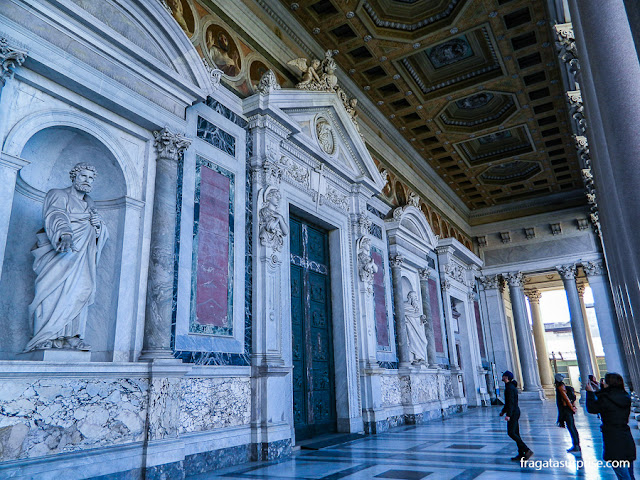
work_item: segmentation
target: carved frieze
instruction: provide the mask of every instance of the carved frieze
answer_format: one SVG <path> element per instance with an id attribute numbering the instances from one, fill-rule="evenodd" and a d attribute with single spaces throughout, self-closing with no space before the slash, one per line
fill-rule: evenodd
<path id="1" fill-rule="evenodd" d="M 347 213 L 348 213 L 350 209 L 348 199 L 348 197 L 337 190 L 331 186 L 327 186 L 325 194 L 320 196 L 320 204 L 328 203 Z"/>
<path id="2" fill-rule="evenodd" d="M 563 24 L 557 24 L 553 27 L 556 34 L 556 47 L 558 51 L 559 58 L 564 62 L 568 64 L 571 72 L 574 76 L 579 72 L 580 68 L 576 46 L 575 36 L 574 35 L 572 23 L 565 23 Z"/>

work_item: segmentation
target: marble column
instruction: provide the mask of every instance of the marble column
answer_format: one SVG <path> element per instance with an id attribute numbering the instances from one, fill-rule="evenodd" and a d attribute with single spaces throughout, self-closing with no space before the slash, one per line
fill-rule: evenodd
<path id="1" fill-rule="evenodd" d="M 153 211 L 147 291 L 147 297 L 143 349 L 140 360 L 173 359 L 171 343 L 173 290 L 175 270 L 174 261 L 176 238 L 177 189 L 178 179 L 178 164 L 182 154 L 192 142 L 183 135 L 171 132 L 166 128 L 154 133 L 155 140 L 154 144 L 157 154 Z"/>
<path id="2" fill-rule="evenodd" d="M 589 349 L 593 374 L 596 378 L 600 379 L 600 373 L 599 368 L 597 362 L 597 355 L 596 355 L 590 328 L 589 321 L 587 315 L 586 306 L 584 302 L 584 294 L 587 286 L 583 283 L 577 285 L 577 287 L 580 303 L 582 313 L 585 326 L 586 336 Z"/>
<path id="3" fill-rule="evenodd" d="M 586 332 L 577 286 L 575 281 L 576 269 L 576 265 L 565 265 L 556 267 L 562 278 L 569 306 L 571 327 L 574 341 L 581 380 L 581 392 L 584 394 L 584 384 L 588 379 L 588 375 L 592 374 L 591 361 Z M 586 398 L 583 394 L 581 401 Z"/>
<path id="4" fill-rule="evenodd" d="M 402 269 L 404 258 L 401 254 L 390 257 L 390 262 L 392 273 L 392 284 L 394 296 L 394 310 L 396 318 L 396 333 L 398 341 L 398 354 L 400 366 L 407 367 L 411 366 L 406 327 L 406 320 L 404 310 L 404 297 L 402 287 Z"/>
<path id="5" fill-rule="evenodd" d="M 428 367 L 437 368 L 437 361 L 435 345 L 435 338 L 432 315 L 431 308 L 431 301 L 429 291 L 429 283 L 430 273 L 429 269 L 419 269 L 420 284 L 422 300 L 423 312 L 427 320 L 425 327 L 427 342 L 427 357 Z"/>
<path id="6" fill-rule="evenodd" d="M 28 166 L 30 162 L 21 158 L 12 156 L 5 153 L 0 153 L 0 275 L 2 271 L 8 234 L 16 183 L 18 173 L 23 167 Z"/>
<path id="7" fill-rule="evenodd" d="M 623 354 L 623 347 L 619 327 L 617 323 L 610 289 L 604 265 L 602 261 L 584 262 L 583 267 L 593 294 L 594 300 L 594 306 L 607 366 L 607 371 L 619 373 L 623 376 L 626 382 L 630 381 L 626 360 Z"/>
<path id="8" fill-rule="evenodd" d="M 538 290 L 534 289 L 525 291 L 530 303 L 533 329 L 534 341 L 537 356 L 539 373 L 542 386 L 546 393 L 553 392 L 554 385 L 554 381 L 546 345 L 544 324 L 542 318 L 540 308 L 540 302 L 541 294 Z"/>
<path id="9" fill-rule="evenodd" d="M 524 392 L 533 392 L 537 398 L 541 398 L 542 392 L 538 371 L 535 359 L 532 335 L 526 310 L 523 286 L 524 284 L 524 276 L 520 271 L 503 275 L 509 286 L 511 300 L 518 348 L 522 372 L 522 386 Z"/>

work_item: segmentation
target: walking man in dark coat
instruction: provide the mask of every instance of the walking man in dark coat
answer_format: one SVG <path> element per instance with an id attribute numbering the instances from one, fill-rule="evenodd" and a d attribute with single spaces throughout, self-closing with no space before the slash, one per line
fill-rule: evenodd
<path id="1" fill-rule="evenodd" d="M 518 393 L 517 384 L 514 378 L 513 373 L 509 371 L 505 371 L 502 376 L 502 380 L 505 384 L 505 404 L 499 416 L 505 415 L 507 423 L 507 430 L 508 436 L 516 442 L 518 449 L 518 454 L 510 459 L 513 461 L 521 461 L 521 459 L 527 460 L 533 455 L 533 451 L 524 443 L 520 436 L 518 422 L 521 414 L 518 404 Z"/>

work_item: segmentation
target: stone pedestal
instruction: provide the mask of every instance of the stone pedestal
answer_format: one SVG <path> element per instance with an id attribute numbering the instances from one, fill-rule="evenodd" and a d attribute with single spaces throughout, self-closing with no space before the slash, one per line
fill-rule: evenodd
<path id="1" fill-rule="evenodd" d="M 33 360 L 49 362 L 71 363 L 90 362 L 91 360 L 91 352 L 89 351 L 72 350 L 64 349 L 49 349 L 45 350 L 38 350 L 21 354 L 20 359 L 29 360 Z"/>

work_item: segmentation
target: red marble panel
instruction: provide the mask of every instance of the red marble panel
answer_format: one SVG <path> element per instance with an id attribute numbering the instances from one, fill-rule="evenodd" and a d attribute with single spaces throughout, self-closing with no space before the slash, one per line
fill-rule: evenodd
<path id="1" fill-rule="evenodd" d="M 481 357 L 486 359 L 486 352 L 484 342 L 482 326 L 481 318 L 480 314 L 479 303 L 478 301 L 474 301 L 474 310 L 479 341 L 479 345 Z"/>
<path id="2" fill-rule="evenodd" d="M 197 272 L 196 291 L 196 318 L 198 324 L 225 327 L 231 324 L 228 318 L 228 298 L 229 252 L 229 210 L 230 180 L 225 176 L 209 168 L 202 166 L 201 171 L 200 196 L 199 212 Z"/>
<path id="3" fill-rule="evenodd" d="M 431 311 L 434 333 L 436 352 L 444 353 L 440 310 L 438 298 L 438 290 L 436 282 L 434 279 L 429 279 L 429 294 Z"/>
<path id="4" fill-rule="evenodd" d="M 374 292 L 374 310 L 376 326 L 376 330 L 377 344 L 382 347 L 389 347 L 389 328 L 387 319 L 386 300 L 384 280 L 384 264 L 382 256 L 380 252 L 372 250 L 371 254 L 374 261 L 378 268 L 377 272 L 374 276 L 373 286 Z"/>

